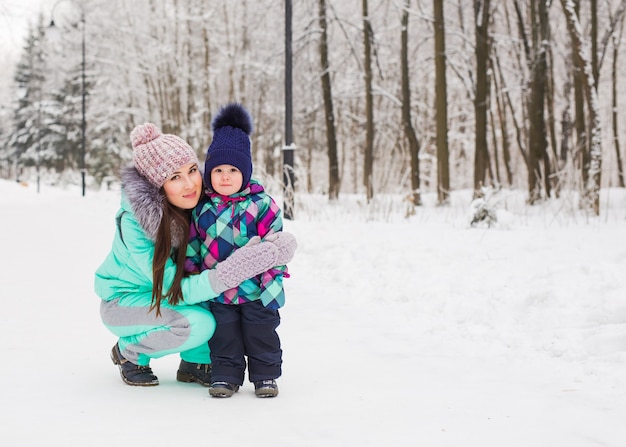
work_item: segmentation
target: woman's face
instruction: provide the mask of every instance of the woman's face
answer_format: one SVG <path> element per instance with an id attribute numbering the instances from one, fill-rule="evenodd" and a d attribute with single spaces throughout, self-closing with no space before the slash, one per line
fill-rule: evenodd
<path id="1" fill-rule="evenodd" d="M 190 209 L 195 207 L 200 199 L 202 188 L 202 177 L 196 163 L 190 163 L 182 166 L 170 176 L 163 186 L 167 200 L 173 205 L 182 209 Z"/>
<path id="2" fill-rule="evenodd" d="M 240 170 L 234 166 L 225 164 L 214 167 L 211 171 L 211 185 L 214 191 L 224 196 L 229 196 L 240 191 L 243 181 L 243 176 Z"/>

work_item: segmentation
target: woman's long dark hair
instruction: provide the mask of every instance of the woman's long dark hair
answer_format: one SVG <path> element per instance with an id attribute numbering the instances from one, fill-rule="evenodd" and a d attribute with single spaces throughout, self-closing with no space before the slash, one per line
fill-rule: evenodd
<path id="1" fill-rule="evenodd" d="M 169 304 L 175 305 L 183 301 L 181 282 L 184 276 L 184 266 L 186 258 L 186 250 L 189 232 L 191 210 L 182 209 L 174 206 L 165 198 L 163 208 L 163 216 L 158 228 L 156 236 L 153 263 L 153 282 L 152 299 L 150 310 L 156 309 L 156 315 L 160 317 L 160 306 L 162 298 L 167 298 Z M 172 253 L 176 264 L 176 273 L 171 287 L 167 293 L 163 294 L 163 285 L 165 266 Z M 177 243 L 176 248 L 172 244 L 173 238 Z"/>

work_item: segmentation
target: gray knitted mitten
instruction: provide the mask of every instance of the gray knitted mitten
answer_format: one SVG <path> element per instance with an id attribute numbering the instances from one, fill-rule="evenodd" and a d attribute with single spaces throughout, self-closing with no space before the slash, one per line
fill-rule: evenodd
<path id="1" fill-rule="evenodd" d="M 243 247 L 236 250 L 226 259 L 218 264 L 216 268 L 208 271 L 210 284 L 215 293 L 221 293 L 227 290 L 235 287 L 245 280 L 258 275 L 277 265 L 278 249 L 274 244 L 266 242 L 262 242 L 258 236 L 255 236 Z"/>
<path id="2" fill-rule="evenodd" d="M 278 255 L 276 261 L 277 266 L 285 265 L 292 260 L 298 245 L 296 240 L 293 234 L 286 232 L 280 232 L 267 236 L 264 240 L 272 243 L 278 248 Z"/>

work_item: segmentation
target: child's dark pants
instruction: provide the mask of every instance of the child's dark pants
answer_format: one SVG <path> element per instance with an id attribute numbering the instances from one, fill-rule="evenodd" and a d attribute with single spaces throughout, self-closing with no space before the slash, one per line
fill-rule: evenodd
<path id="1" fill-rule="evenodd" d="M 275 379 L 281 376 L 282 354 L 280 342 L 276 329 L 280 323 L 279 310 L 264 306 L 259 300 L 237 305 L 225 304 L 210 302 L 210 309 L 217 322 L 217 327 L 213 336 L 209 341 L 212 365 L 211 375 L 213 382 L 223 381 L 239 385 L 243 384 L 246 361 L 244 356 L 248 357 L 248 375 L 251 382 L 269 379 Z"/>

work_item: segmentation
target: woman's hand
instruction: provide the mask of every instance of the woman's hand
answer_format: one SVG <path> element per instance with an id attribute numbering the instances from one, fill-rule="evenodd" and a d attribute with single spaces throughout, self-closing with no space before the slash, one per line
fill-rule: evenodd
<path id="1" fill-rule="evenodd" d="M 260 274 L 279 264 L 277 262 L 279 251 L 278 247 L 272 242 L 262 242 L 259 236 L 255 236 L 244 246 L 236 250 L 226 259 L 218 263 L 215 269 L 208 270 L 209 279 L 212 289 L 217 293 L 221 293 L 229 289 L 236 287 L 245 280 L 251 278 Z"/>

